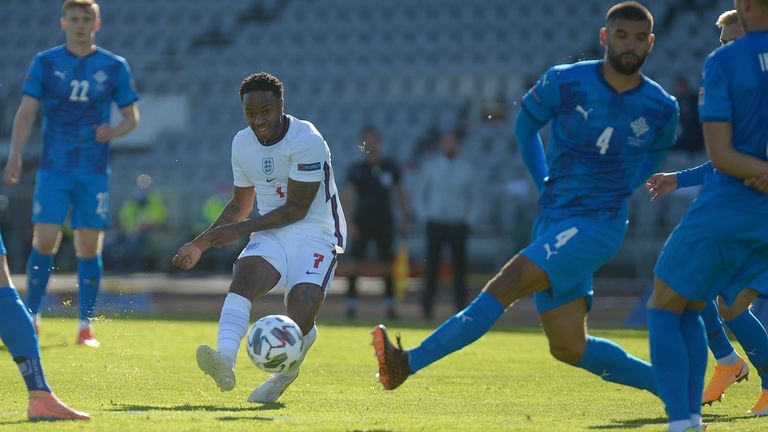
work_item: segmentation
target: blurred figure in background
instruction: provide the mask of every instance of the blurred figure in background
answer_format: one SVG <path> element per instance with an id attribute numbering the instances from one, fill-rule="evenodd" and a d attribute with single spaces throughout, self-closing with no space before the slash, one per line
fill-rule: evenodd
<path id="1" fill-rule="evenodd" d="M 92 0 L 68 0 L 63 3 L 60 25 L 66 34 L 66 44 L 41 52 L 34 57 L 22 89 L 23 97 L 14 119 L 10 152 L 3 177 L 7 184 L 17 184 L 21 178 L 23 150 L 29 139 L 38 110 L 43 112 L 43 139 L 33 201 L 33 247 L 27 263 L 27 304 L 39 329 L 39 310 L 53 267 L 53 257 L 59 249 L 62 225 L 70 209 L 77 257 L 80 321 L 77 344 L 98 347 L 100 343 L 94 338 L 90 324 L 100 285 L 103 269 L 101 254 L 104 232 L 110 222 L 108 181 L 109 173 L 108 163 L 109 141 L 129 133 L 139 122 L 138 97 L 127 60 L 94 45 L 95 35 L 101 25 L 99 5 Z M 122 119 L 114 128 L 110 124 L 111 105 L 114 101 L 119 108 Z"/>
<path id="2" fill-rule="evenodd" d="M 201 207 L 194 226 L 193 235 L 197 236 L 201 234 L 214 223 L 232 197 L 231 188 L 227 185 L 220 185 L 203 203 Z M 197 267 L 215 271 L 222 270 L 231 271 L 231 265 L 244 245 L 243 241 L 232 243 L 220 248 L 209 249 L 206 254 L 206 258 Z"/>
<path id="3" fill-rule="evenodd" d="M 6 250 L 0 233 L 0 338 L 8 349 L 18 367 L 27 387 L 29 394 L 29 400 L 27 414 L 29 420 L 87 420 L 91 418 L 89 414 L 71 409 L 54 395 L 47 382 L 42 367 L 37 335 L 34 328 L 31 317 L 21 300 L 10 278 L 6 257 Z"/>
<path id="4" fill-rule="evenodd" d="M 347 296 L 347 317 L 354 318 L 356 314 L 357 298 L 357 279 L 360 274 L 383 277 L 385 285 L 385 302 L 388 318 L 397 318 L 392 271 L 392 264 L 394 256 L 395 225 L 395 213 L 393 207 L 393 194 L 397 195 L 400 213 L 400 236 L 407 236 L 410 211 L 402 186 L 400 169 L 396 162 L 381 155 L 381 135 L 373 125 L 363 127 L 361 148 L 364 153 L 364 159 L 350 167 L 347 177 L 347 182 L 342 197 L 343 208 L 350 213 L 348 231 L 351 244 L 351 257 L 353 261 L 349 268 L 349 286 Z M 367 248 L 370 242 L 375 243 L 378 260 L 362 267 L 361 262 L 366 256 Z"/>
<path id="5" fill-rule="evenodd" d="M 704 149 L 704 144 L 702 130 L 699 120 L 698 109 L 698 94 L 691 86 L 684 76 L 678 75 L 675 80 L 675 91 L 674 95 L 678 102 L 680 109 L 680 120 L 678 124 L 678 139 L 677 144 L 673 149 L 686 151 L 690 153 L 702 152 Z"/>
<path id="6" fill-rule="evenodd" d="M 454 303 L 457 311 L 461 311 L 466 305 L 466 242 L 469 230 L 469 216 L 474 203 L 473 180 L 475 171 L 469 163 L 459 158 L 460 138 L 458 132 L 450 132 L 443 135 L 441 141 L 442 153 L 437 157 L 426 162 L 423 168 L 421 186 L 416 201 L 420 214 L 426 222 L 427 253 L 426 258 L 426 279 L 422 294 L 422 309 L 424 317 L 428 319 L 432 318 L 434 300 L 443 247 L 447 245 L 450 249 L 454 289 Z"/>
<path id="7" fill-rule="evenodd" d="M 121 268 L 130 271 L 140 271 L 147 261 L 152 259 L 152 235 L 165 224 L 167 217 L 166 208 L 161 195 L 157 190 L 153 189 L 137 187 L 130 198 L 122 205 L 119 216 L 121 237 L 122 237 L 124 254 Z"/>

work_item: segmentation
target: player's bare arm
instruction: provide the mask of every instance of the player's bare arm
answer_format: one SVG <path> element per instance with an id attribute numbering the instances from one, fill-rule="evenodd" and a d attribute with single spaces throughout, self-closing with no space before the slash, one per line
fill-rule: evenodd
<path id="1" fill-rule="evenodd" d="M 19 182 L 22 169 L 22 156 L 23 150 L 29 139 L 40 104 L 39 100 L 29 96 L 25 95 L 22 99 L 14 119 L 11 140 L 10 151 L 4 173 L 4 180 L 6 184 L 15 184 Z"/>
<path id="2" fill-rule="evenodd" d="M 253 187 L 234 187 L 232 199 L 227 203 L 220 214 L 211 226 L 193 240 L 187 243 L 178 249 L 172 260 L 172 264 L 177 267 L 186 270 L 193 268 L 206 250 L 213 246 L 204 239 L 205 235 L 220 226 L 236 223 L 246 219 L 252 210 L 255 200 L 256 195 Z"/>
<path id="3" fill-rule="evenodd" d="M 100 143 L 105 143 L 122 136 L 126 135 L 138 126 L 140 118 L 137 102 L 130 105 L 119 109 L 122 116 L 121 122 L 113 128 L 108 124 L 94 125 L 94 129 L 96 130 L 96 141 Z"/>
<path id="4" fill-rule="evenodd" d="M 768 162 L 735 150 L 732 144 L 732 124 L 725 122 L 704 122 L 702 125 L 707 151 L 714 168 L 725 173 L 745 180 L 755 177 L 759 177 L 768 173 Z"/>
<path id="5" fill-rule="evenodd" d="M 262 216 L 245 220 L 241 222 L 219 226 L 203 235 L 203 239 L 210 247 L 222 247 L 234 241 L 243 235 L 264 230 L 284 227 L 301 220 L 305 217 L 319 189 L 320 182 L 300 182 L 289 178 L 287 196 L 285 204 Z"/>

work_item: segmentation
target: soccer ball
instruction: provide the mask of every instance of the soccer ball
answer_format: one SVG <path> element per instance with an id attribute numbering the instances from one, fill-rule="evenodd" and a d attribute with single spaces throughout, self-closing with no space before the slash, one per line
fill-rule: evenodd
<path id="1" fill-rule="evenodd" d="M 289 368 L 298 362 L 302 353 L 303 341 L 301 328 L 290 318 L 283 315 L 268 315 L 256 321 L 251 328 L 247 337 L 247 351 L 250 358 L 257 367 L 268 372 L 280 372 Z"/>

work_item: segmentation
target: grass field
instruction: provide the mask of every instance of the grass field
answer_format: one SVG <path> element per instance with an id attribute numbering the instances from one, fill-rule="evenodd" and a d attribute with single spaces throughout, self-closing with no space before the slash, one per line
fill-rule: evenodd
<path id="1" fill-rule="evenodd" d="M 321 323 L 317 340 L 298 379 L 276 404 L 247 404 L 246 397 L 267 375 L 251 365 L 243 350 L 237 370 L 238 385 L 232 392 L 222 393 L 197 367 L 193 355 L 198 343 L 215 343 L 215 321 L 153 320 L 101 320 L 96 328 L 104 347 L 94 350 L 73 345 L 76 322 L 70 319 L 52 318 L 43 321 L 41 346 L 49 382 L 61 398 L 74 407 L 90 412 L 94 418 L 89 423 L 29 423 L 25 421 L 26 393 L 21 378 L 9 358 L 0 370 L 0 430 L 71 431 L 316 431 L 587 431 L 604 430 L 665 431 L 664 411 L 660 402 L 652 395 L 604 382 L 585 372 L 555 362 L 549 356 L 544 336 L 536 328 L 504 328 L 491 332 L 474 345 L 443 360 L 410 378 L 402 387 L 393 392 L 384 392 L 375 380 L 376 363 L 371 351 L 369 331 L 374 323 L 353 327 L 339 323 Z M 710 431 L 768 431 L 768 418 L 751 418 L 744 415 L 758 395 L 759 381 L 755 372 L 748 384 L 731 387 L 724 402 L 704 409 L 705 420 L 710 423 Z M 640 357 L 648 358 L 647 335 L 642 331 L 597 330 L 593 333 L 612 338 Z M 390 326 L 391 330 L 402 332 L 404 346 L 411 347 L 429 333 L 428 328 Z"/>

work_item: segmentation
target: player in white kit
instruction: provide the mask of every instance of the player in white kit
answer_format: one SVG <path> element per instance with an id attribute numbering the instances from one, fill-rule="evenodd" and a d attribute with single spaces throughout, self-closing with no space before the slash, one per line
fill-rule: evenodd
<path id="1" fill-rule="evenodd" d="M 311 123 L 283 113 L 283 84 L 272 75 L 262 72 L 246 77 L 240 88 L 241 103 L 248 126 L 235 136 L 232 143 L 233 196 L 214 223 L 195 239 L 181 247 L 173 258 L 173 265 L 184 270 L 193 268 L 208 247 L 222 247 L 249 233 L 250 240 L 237 259 L 231 284 L 221 312 L 216 349 L 202 344 L 197 351 L 197 361 L 200 368 L 213 379 L 222 391 L 229 391 L 235 387 L 234 366 L 241 340 L 248 330 L 252 301 L 278 286 L 285 287 L 286 314 L 299 325 L 305 337 L 301 360 L 294 367 L 271 376 L 248 397 L 249 402 L 275 402 L 298 375 L 300 365 L 317 336 L 315 317 L 324 299 L 336 268 L 337 254 L 343 252 L 346 241 L 346 224 L 339 200 L 331 164 L 330 151 L 324 139 Z M 250 217 L 255 202 L 260 216 Z"/>

